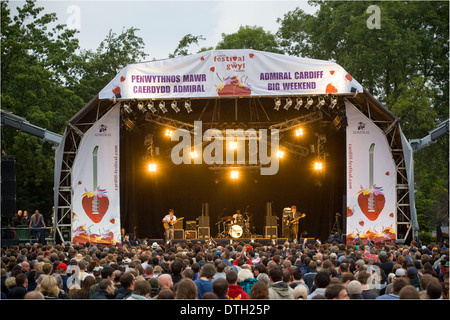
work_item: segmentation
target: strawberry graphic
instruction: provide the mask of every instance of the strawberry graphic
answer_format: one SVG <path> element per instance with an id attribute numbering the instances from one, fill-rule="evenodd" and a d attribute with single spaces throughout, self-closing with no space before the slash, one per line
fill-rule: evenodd
<path id="1" fill-rule="evenodd" d="M 106 194 L 106 189 L 100 189 L 97 185 L 97 164 L 98 146 L 95 146 L 93 152 L 93 178 L 94 192 L 88 192 L 85 188 L 85 192 L 82 196 L 82 205 L 84 210 L 86 214 L 94 223 L 98 223 L 102 220 L 106 213 L 109 207 L 109 200 Z"/>
<path id="2" fill-rule="evenodd" d="M 120 81 L 123 82 L 127 79 L 123 76 L 121 76 Z"/>
<path id="3" fill-rule="evenodd" d="M 252 54 L 251 52 L 249 55 L 250 58 L 253 58 L 254 56 L 253 52 Z"/>
<path id="4" fill-rule="evenodd" d="M 215 67 L 211 67 L 210 70 L 212 72 L 216 71 L 215 70 Z"/>
<path id="5" fill-rule="evenodd" d="M 336 87 L 331 83 L 329 83 L 326 88 L 325 93 L 337 93 L 338 91 Z"/>
<path id="6" fill-rule="evenodd" d="M 347 73 L 345 77 L 348 81 L 352 81 L 352 79 L 353 79 L 351 75 Z"/>
<path id="7" fill-rule="evenodd" d="M 107 196 L 98 197 L 100 196 L 96 195 L 89 196 L 89 194 L 85 194 L 82 199 L 82 205 L 85 212 L 88 217 L 95 223 L 101 222 L 107 211 L 109 206 L 109 200 Z M 96 205 L 98 206 L 98 210 L 94 210 L 97 208 Z"/>
<path id="8" fill-rule="evenodd" d="M 377 187 L 373 182 L 373 175 L 374 171 L 373 164 L 373 156 L 375 145 L 375 143 L 372 143 L 369 149 L 369 189 L 364 189 L 361 185 L 361 189 L 358 193 L 358 203 L 360 208 L 369 220 L 373 221 L 377 220 L 379 216 L 384 208 L 385 204 L 385 198 L 382 187 Z"/>
<path id="9" fill-rule="evenodd" d="M 333 70 L 331 70 L 329 71 L 331 75 L 334 75 L 335 71 Z"/>

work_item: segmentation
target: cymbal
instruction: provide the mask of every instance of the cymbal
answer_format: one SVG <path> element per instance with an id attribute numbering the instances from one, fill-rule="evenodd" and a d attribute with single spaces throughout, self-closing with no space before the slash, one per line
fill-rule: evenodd
<path id="1" fill-rule="evenodd" d="M 221 220 L 230 221 L 234 219 L 230 216 L 224 216 L 226 217 L 222 217 Z"/>

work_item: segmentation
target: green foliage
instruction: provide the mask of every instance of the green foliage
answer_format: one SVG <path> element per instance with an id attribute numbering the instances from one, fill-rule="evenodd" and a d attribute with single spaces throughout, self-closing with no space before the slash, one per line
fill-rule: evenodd
<path id="1" fill-rule="evenodd" d="M 217 44 L 216 49 L 251 49 L 270 52 L 280 53 L 284 52 L 279 48 L 279 45 L 275 36 L 269 32 L 264 31 L 263 27 L 252 26 L 241 26 L 237 32 L 232 34 L 222 34 L 222 40 Z"/>
<path id="2" fill-rule="evenodd" d="M 198 36 L 194 36 L 191 34 L 187 34 L 180 40 L 178 45 L 173 54 L 169 54 L 169 58 L 173 58 L 179 56 L 185 56 L 189 54 L 188 52 L 189 46 L 193 44 L 197 44 L 198 45 L 199 40 L 205 40 L 205 39 L 202 35 Z M 200 51 L 204 51 L 206 50 L 202 50 Z"/>
<path id="3" fill-rule="evenodd" d="M 76 31 L 67 29 L 65 25 L 57 24 L 56 13 L 43 13 L 43 8 L 37 7 L 35 1 L 28 0 L 22 7 L 17 8 L 18 12 L 17 16 L 12 16 L 8 1 L 1 1 L 1 101 L 2 109 L 6 110 L 26 119 L 31 123 L 56 133 L 62 134 L 68 120 L 101 90 L 116 74 L 120 69 L 145 57 L 142 39 L 136 35 L 137 28 L 125 30 L 119 35 L 110 32 L 95 52 L 85 51 L 80 54 Z M 36 137 L 2 126 L 1 137 L 2 154 L 14 155 L 16 160 L 17 208 L 31 212 L 38 208 L 49 219 L 53 204 L 53 186 L 54 152 L 51 145 L 42 142 Z"/>

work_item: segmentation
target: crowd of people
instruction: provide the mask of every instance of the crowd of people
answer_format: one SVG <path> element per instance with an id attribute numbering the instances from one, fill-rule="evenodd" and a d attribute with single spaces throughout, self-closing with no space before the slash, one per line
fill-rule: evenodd
<path id="1" fill-rule="evenodd" d="M 449 299 L 449 274 L 448 241 L 419 247 L 414 240 L 408 245 L 391 245 L 375 246 L 334 243 L 299 243 L 289 242 L 265 245 L 257 242 L 247 243 L 240 241 L 222 245 L 214 242 L 189 241 L 176 243 L 149 243 L 112 245 L 78 244 L 65 243 L 59 244 L 23 244 L 2 248 L 1 285 L 1 299 L 117 299 L 140 300 L 167 299 L 280 299 L 299 300 L 322 299 L 417 299 L 444 300 Z"/>

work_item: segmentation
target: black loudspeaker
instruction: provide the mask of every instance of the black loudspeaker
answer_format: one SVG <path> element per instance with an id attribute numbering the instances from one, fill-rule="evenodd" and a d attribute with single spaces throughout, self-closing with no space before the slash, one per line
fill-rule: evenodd
<path id="1" fill-rule="evenodd" d="M 1 163 L 1 217 L 14 217 L 16 212 L 16 179 L 15 160 L 2 160 Z"/>
<path id="2" fill-rule="evenodd" d="M 210 217 L 208 216 L 199 216 L 198 219 L 198 225 L 199 229 L 200 227 L 204 228 L 202 227 L 208 227 L 209 229 L 210 225 Z"/>
<path id="3" fill-rule="evenodd" d="M 185 238 L 185 234 L 183 229 L 174 229 L 174 239 L 177 240 L 184 240 Z"/>
<path id="4" fill-rule="evenodd" d="M 277 217 L 272 215 L 268 216 L 266 214 L 265 219 L 265 229 L 264 227 L 265 234 L 265 238 L 277 238 Z"/>

